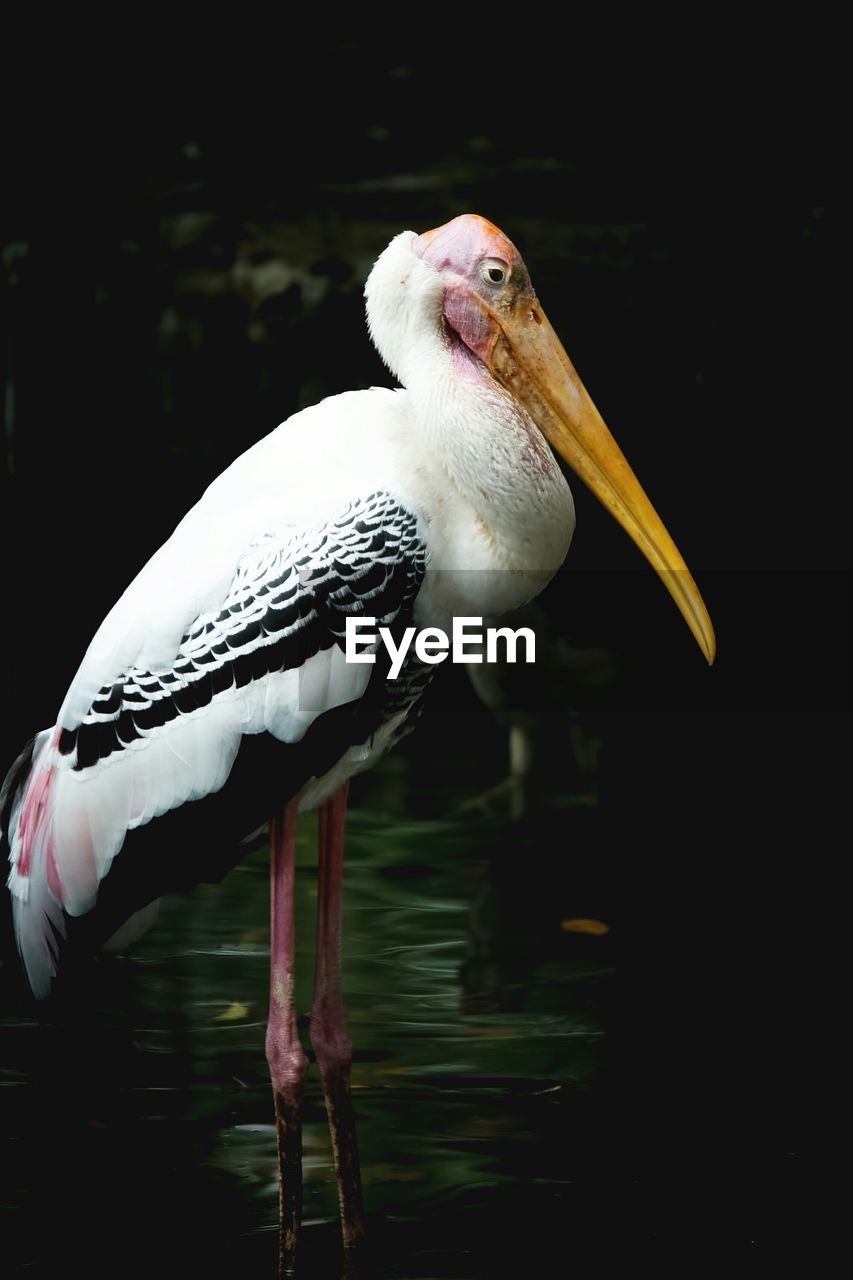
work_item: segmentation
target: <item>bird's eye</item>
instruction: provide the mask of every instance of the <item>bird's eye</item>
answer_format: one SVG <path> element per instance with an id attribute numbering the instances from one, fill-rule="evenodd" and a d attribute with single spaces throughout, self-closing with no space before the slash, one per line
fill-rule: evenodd
<path id="1" fill-rule="evenodd" d="M 508 274 L 507 266 L 499 261 L 487 259 L 481 265 L 480 271 L 483 279 L 486 283 L 494 286 L 503 284 L 507 278 Z"/>

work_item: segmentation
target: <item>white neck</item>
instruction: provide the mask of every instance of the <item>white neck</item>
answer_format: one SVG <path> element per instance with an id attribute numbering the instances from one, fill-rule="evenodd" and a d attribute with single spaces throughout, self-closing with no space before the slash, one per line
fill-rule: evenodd
<path id="1" fill-rule="evenodd" d="M 455 339 L 448 338 L 443 318 L 444 280 L 412 250 L 413 232 L 398 234 L 378 260 L 366 284 L 368 326 L 379 353 L 406 389 L 413 429 L 465 503 L 469 505 L 491 548 L 493 567 L 549 578 L 564 560 L 574 527 L 574 509 L 569 489 L 543 436 L 524 408 L 495 382 L 484 366 Z"/>

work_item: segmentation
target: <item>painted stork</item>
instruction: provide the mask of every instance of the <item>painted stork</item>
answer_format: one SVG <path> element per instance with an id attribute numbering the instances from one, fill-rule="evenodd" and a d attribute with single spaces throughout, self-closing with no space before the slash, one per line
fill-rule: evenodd
<path id="1" fill-rule="evenodd" d="M 294 844 L 298 812 L 319 807 L 319 890 L 315 987 L 309 1029 L 324 1086 L 337 1172 L 346 1257 L 354 1257 L 362 1232 L 362 1202 L 349 1084 L 352 1051 L 344 1017 L 340 965 L 342 859 L 348 779 L 368 767 L 410 727 L 434 669 L 411 652 L 398 679 L 388 679 L 388 663 L 347 663 L 343 642 L 347 617 L 372 616 L 396 634 L 409 624 L 450 630 L 455 615 L 496 617 L 535 597 L 563 563 L 575 527 L 572 496 L 549 445 L 557 450 L 624 527 L 662 578 L 710 663 L 715 641 L 709 615 L 683 560 L 606 427 L 544 315 L 520 255 L 504 234 L 483 218 L 467 214 L 422 235 L 404 230 L 380 254 L 366 283 L 367 322 L 374 344 L 402 387 L 343 393 L 295 415 L 237 459 L 209 488 L 126 590 L 95 634 L 52 727 L 38 734 L 17 760 L 0 794 L 0 824 L 8 851 L 16 937 L 30 987 L 40 999 L 76 953 L 132 939 L 150 923 L 162 893 L 223 875 L 269 822 L 271 861 L 271 977 L 266 1050 L 274 1091 L 281 1189 L 280 1270 L 293 1265 L 301 1206 L 301 1101 L 307 1061 L 298 1037 L 294 999 Z"/>

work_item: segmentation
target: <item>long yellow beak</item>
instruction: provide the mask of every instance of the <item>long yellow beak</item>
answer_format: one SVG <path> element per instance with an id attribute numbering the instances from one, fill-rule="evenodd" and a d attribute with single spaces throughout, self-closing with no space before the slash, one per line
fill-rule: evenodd
<path id="1" fill-rule="evenodd" d="M 681 555 L 583 385 L 563 347 L 541 309 L 533 291 L 519 296 L 511 309 L 488 309 L 498 328 L 489 364 L 495 378 L 524 404 L 543 434 L 632 538 L 664 582 L 710 665 L 714 661 L 716 646 L 713 627 L 701 594 Z"/>

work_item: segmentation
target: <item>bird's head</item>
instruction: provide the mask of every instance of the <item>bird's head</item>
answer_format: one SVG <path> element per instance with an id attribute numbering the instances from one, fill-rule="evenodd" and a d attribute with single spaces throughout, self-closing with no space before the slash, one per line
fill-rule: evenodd
<path id="1" fill-rule="evenodd" d="M 480 216 L 463 215 L 414 239 L 412 250 L 441 277 L 444 286 L 442 309 L 449 343 L 460 344 L 477 359 L 477 364 L 524 406 L 545 437 L 620 523 L 664 581 L 709 663 L 715 656 L 715 633 L 702 597 L 684 561 L 582 383 L 540 305 L 520 253 L 502 231 Z"/>
<path id="2" fill-rule="evenodd" d="M 412 247 L 416 255 L 441 276 L 444 284 L 442 309 L 449 339 L 455 348 L 460 341 L 495 377 L 494 361 L 495 349 L 506 324 L 511 324 L 515 315 L 530 318 L 537 313 L 538 305 L 526 267 L 517 249 L 501 231 L 478 215 L 463 215 L 442 226 L 417 237 Z"/>

